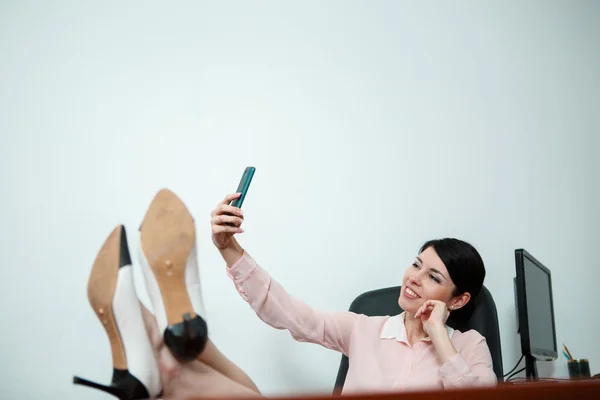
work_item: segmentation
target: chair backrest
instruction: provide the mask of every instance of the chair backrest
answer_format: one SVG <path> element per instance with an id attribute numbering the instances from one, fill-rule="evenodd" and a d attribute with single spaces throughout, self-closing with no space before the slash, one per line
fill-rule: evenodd
<path id="1" fill-rule="evenodd" d="M 484 286 L 479 294 L 473 301 L 474 309 L 471 318 L 467 321 L 457 321 L 453 319 L 451 313 L 447 322 L 448 326 L 463 332 L 473 329 L 477 331 L 484 337 L 490 350 L 493 363 L 493 369 L 499 381 L 503 380 L 503 369 L 500 336 L 496 305 L 490 292 Z M 367 292 L 357 297 L 352 303 L 349 310 L 356 313 L 371 316 L 391 316 L 399 314 L 403 311 L 398 304 L 401 286 L 396 286 Z M 340 393 L 344 384 L 349 364 L 348 357 L 343 354 L 335 385 L 334 393 Z"/>

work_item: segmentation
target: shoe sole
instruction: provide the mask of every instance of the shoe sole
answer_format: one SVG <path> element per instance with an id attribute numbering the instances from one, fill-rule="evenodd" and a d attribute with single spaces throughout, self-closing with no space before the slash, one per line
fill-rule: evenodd
<path id="1" fill-rule="evenodd" d="M 119 226 L 112 231 L 105 241 L 94 262 L 88 282 L 88 299 L 90 304 L 104 328 L 108 336 L 110 343 L 114 369 L 127 370 L 127 364 L 124 346 L 117 325 L 112 304 L 115 293 L 120 263 L 120 257 L 122 226 Z"/>
<path id="2" fill-rule="evenodd" d="M 188 314 L 192 318 L 196 317 L 186 286 L 185 275 L 187 260 L 196 240 L 194 220 L 183 202 L 171 191 L 163 189 L 154 198 L 145 216 L 140 229 L 141 247 L 158 284 L 162 298 L 168 325 L 182 323 L 184 314 Z"/>

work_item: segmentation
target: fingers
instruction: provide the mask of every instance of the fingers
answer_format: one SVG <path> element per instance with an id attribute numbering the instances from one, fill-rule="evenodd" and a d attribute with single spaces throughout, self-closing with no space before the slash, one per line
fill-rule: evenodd
<path id="1" fill-rule="evenodd" d="M 422 315 L 428 314 L 434 309 L 435 305 L 435 303 L 431 300 L 426 300 L 422 305 L 415 314 L 415 318 L 419 317 Z"/>
<path id="2" fill-rule="evenodd" d="M 235 199 L 239 198 L 241 195 L 241 193 L 240 192 L 236 192 L 228 195 L 224 198 L 223 203 L 229 203 Z"/>
<path id="3" fill-rule="evenodd" d="M 245 231 L 239 227 L 234 226 L 222 225 L 212 225 L 212 234 L 215 235 L 223 233 L 231 233 L 233 234 L 238 233 L 242 233 Z"/>
<path id="4" fill-rule="evenodd" d="M 211 218 L 212 232 L 214 235 L 218 234 L 227 233 L 234 234 L 239 233 L 243 233 L 243 231 L 240 227 L 244 220 L 243 211 L 239 208 L 228 205 L 231 201 L 237 198 L 242 194 L 237 193 L 226 196 L 223 200 L 213 211 L 211 214 Z"/>
<path id="5" fill-rule="evenodd" d="M 238 227 L 242 224 L 243 220 L 243 216 L 242 218 L 237 216 L 231 215 L 223 214 L 221 215 L 216 215 L 211 218 L 211 224 L 214 225 L 224 225 L 226 224 L 230 226 Z"/>
<path id="6" fill-rule="evenodd" d="M 422 304 L 419 308 L 415 314 L 415 318 L 416 318 L 420 317 L 423 313 L 425 306 L 425 304 Z"/>
<path id="7" fill-rule="evenodd" d="M 231 206 L 227 204 L 221 204 L 216 207 L 211 214 L 211 216 L 215 216 L 227 214 L 236 215 L 241 218 L 243 218 L 243 212 L 240 208 Z"/>
<path id="8" fill-rule="evenodd" d="M 230 194 L 225 197 L 221 202 L 220 205 L 229 205 L 230 202 L 240 197 L 241 195 L 241 193 L 237 192 L 239 193 Z"/>
<path id="9" fill-rule="evenodd" d="M 445 320 L 448 317 L 449 313 L 447 309 L 447 305 L 443 302 L 438 300 L 426 300 L 418 310 L 415 314 L 415 318 L 427 316 L 431 316 L 435 312 L 436 308 L 439 312 L 435 313 Z"/>

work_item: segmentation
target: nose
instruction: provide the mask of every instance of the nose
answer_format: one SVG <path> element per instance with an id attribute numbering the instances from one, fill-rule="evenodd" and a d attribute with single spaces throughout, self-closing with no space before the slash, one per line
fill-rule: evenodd
<path id="1" fill-rule="evenodd" d="M 420 287 L 421 285 L 421 279 L 420 274 L 414 274 L 416 275 L 412 275 L 409 279 L 409 283 L 415 286 Z"/>

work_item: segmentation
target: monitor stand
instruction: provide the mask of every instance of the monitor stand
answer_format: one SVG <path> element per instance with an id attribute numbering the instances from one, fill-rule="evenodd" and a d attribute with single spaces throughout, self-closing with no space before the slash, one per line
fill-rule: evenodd
<path id="1" fill-rule="evenodd" d="M 538 374 L 537 370 L 536 359 L 531 355 L 525 355 L 525 360 L 526 364 L 525 368 L 527 381 L 528 380 L 537 380 L 538 378 Z"/>

